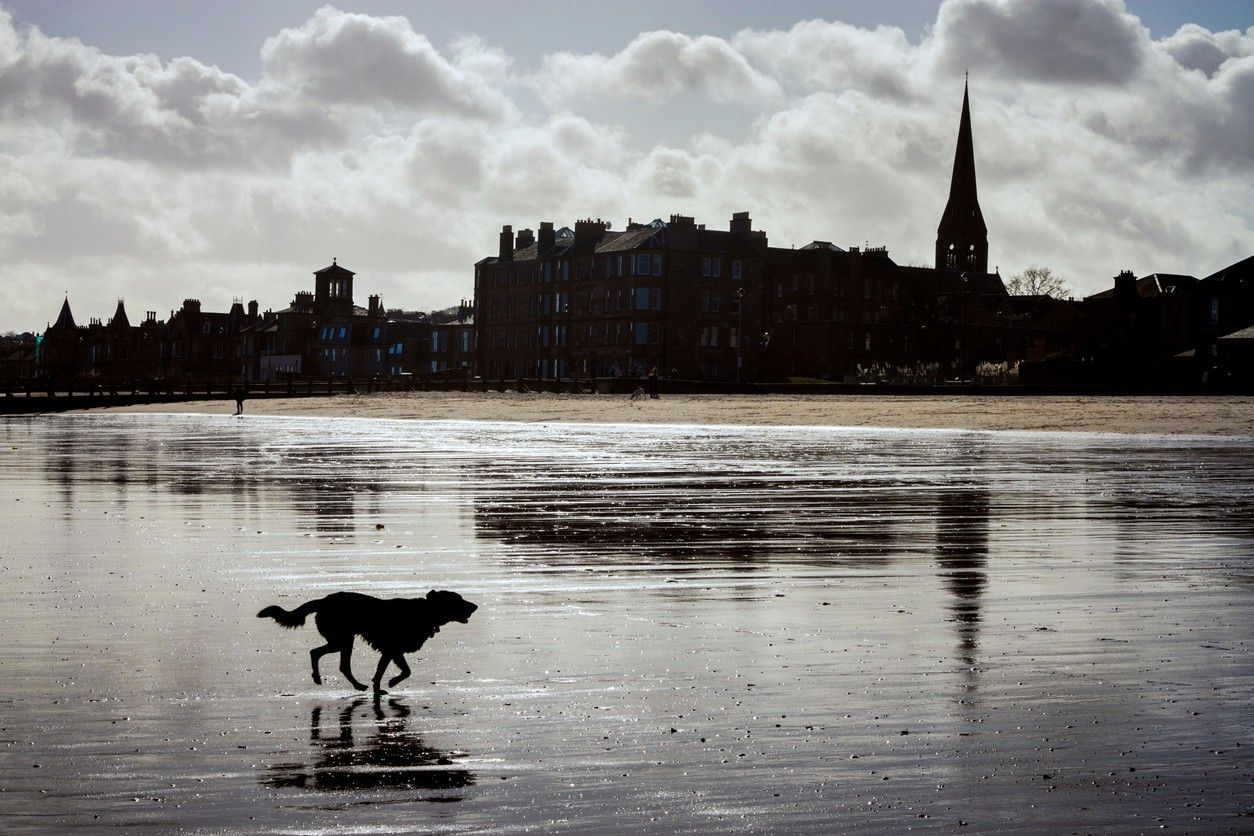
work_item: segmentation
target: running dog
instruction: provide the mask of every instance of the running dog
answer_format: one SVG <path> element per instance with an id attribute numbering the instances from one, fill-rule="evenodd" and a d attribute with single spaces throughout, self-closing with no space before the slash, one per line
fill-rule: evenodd
<path id="1" fill-rule="evenodd" d="M 327 643 L 311 650 L 312 676 L 316 684 L 322 683 L 319 667 L 320 657 L 338 651 L 341 655 L 340 670 L 357 690 L 364 691 L 368 687 L 354 678 L 350 664 L 354 637 L 359 636 L 382 654 L 373 681 L 375 694 L 387 693 L 381 686 L 383 676 L 389 664 L 394 661 L 400 673 L 387 683 L 392 688 L 408 677 L 411 672 L 403 654 L 416 651 L 444 625 L 454 621 L 465 624 L 477 606 L 453 591 L 433 590 L 424 598 L 405 598 L 382 599 L 355 592 L 339 592 L 306 603 L 290 612 L 274 605 L 264 608 L 256 615 L 260 618 L 271 617 L 282 626 L 293 629 L 302 626 L 310 613 L 316 613 L 315 624 Z"/>

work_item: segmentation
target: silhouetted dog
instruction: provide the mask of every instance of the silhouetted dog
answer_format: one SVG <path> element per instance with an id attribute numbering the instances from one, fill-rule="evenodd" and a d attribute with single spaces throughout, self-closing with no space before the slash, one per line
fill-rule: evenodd
<path id="1" fill-rule="evenodd" d="M 411 674 L 403 654 L 416 651 L 444 625 L 453 621 L 465 624 L 478 606 L 465 600 L 457 592 L 431 590 L 425 598 L 406 599 L 402 598 L 382 599 L 355 592 L 339 592 L 308 602 L 289 612 L 277 606 L 268 606 L 258 613 L 259 618 L 271 617 L 286 628 L 301 627 L 310 613 L 316 613 L 315 624 L 327 643 L 310 651 L 314 683 L 321 684 L 319 661 L 322 656 L 336 652 L 341 654 L 340 670 L 358 691 L 368 687 L 354 679 L 350 665 L 354 636 L 359 636 L 382 654 L 373 680 L 374 692 L 386 693 L 381 686 L 382 677 L 390 662 L 395 662 L 400 672 L 387 683 L 392 688 Z"/>

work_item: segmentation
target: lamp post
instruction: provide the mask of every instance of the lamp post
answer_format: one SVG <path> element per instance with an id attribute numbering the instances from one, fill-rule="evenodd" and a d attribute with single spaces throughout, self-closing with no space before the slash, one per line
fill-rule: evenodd
<path id="1" fill-rule="evenodd" d="M 736 365 L 736 384 L 742 383 L 742 354 L 743 332 L 743 306 L 744 288 L 740 287 L 735 292 L 735 297 L 737 300 L 738 324 L 736 346 L 737 350 Z"/>

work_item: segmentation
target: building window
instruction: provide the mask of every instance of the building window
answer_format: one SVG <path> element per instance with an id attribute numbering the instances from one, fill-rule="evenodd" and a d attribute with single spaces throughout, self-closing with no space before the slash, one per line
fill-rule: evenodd
<path id="1" fill-rule="evenodd" d="M 648 340 L 649 323 L 645 322 L 635 322 L 633 325 L 633 340 L 635 344 L 640 345 L 647 344 Z"/>
<path id="2" fill-rule="evenodd" d="M 1209 298 L 1209 324 L 1214 325 L 1219 323 L 1220 319 L 1220 300 L 1218 296 L 1213 296 Z"/>
<path id="3" fill-rule="evenodd" d="M 864 352 L 870 352 L 871 348 L 871 332 L 865 332 L 864 337 Z"/>
<path id="4" fill-rule="evenodd" d="M 339 337 L 343 340 L 347 334 L 347 330 L 346 326 L 341 326 L 339 329 Z"/>
<path id="5" fill-rule="evenodd" d="M 648 275 L 650 271 L 651 258 L 649 254 L 639 254 L 636 258 L 636 275 Z"/>
<path id="6" fill-rule="evenodd" d="M 721 259 L 715 258 L 711 261 L 712 275 L 715 279 L 721 276 Z"/>
<path id="7" fill-rule="evenodd" d="M 702 277 L 708 277 L 711 275 L 711 261 L 709 257 L 702 257 Z"/>
<path id="8" fill-rule="evenodd" d="M 649 306 L 649 293 L 650 289 L 645 287 L 638 287 L 633 289 L 633 294 L 632 307 L 636 310 L 646 310 Z"/>
<path id="9" fill-rule="evenodd" d="M 732 260 L 731 265 L 731 278 L 736 281 L 742 280 L 743 271 L 742 264 L 740 260 Z"/>
<path id="10" fill-rule="evenodd" d="M 652 274 L 659 277 L 662 273 L 662 258 L 661 254 L 654 254 L 652 257 Z"/>

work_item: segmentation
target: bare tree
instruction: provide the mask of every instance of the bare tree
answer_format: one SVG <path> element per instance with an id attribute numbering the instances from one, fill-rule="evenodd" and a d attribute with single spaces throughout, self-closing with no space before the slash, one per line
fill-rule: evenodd
<path id="1" fill-rule="evenodd" d="M 1055 298 L 1062 298 L 1070 294 L 1070 289 L 1062 276 L 1054 274 L 1050 267 L 1030 266 L 1019 273 L 1012 276 L 1005 284 L 1007 291 L 1012 295 L 1043 295 Z"/>

